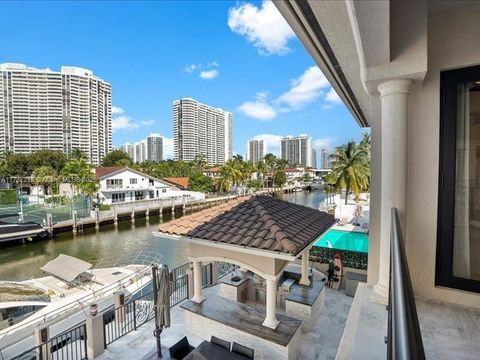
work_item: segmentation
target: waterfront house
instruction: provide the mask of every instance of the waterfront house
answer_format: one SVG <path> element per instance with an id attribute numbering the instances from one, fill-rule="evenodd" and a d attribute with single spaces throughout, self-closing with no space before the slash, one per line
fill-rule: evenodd
<path id="1" fill-rule="evenodd" d="M 186 201 L 199 200 L 205 199 L 203 193 L 182 190 L 168 182 L 156 178 L 127 167 L 100 167 L 95 169 L 97 179 L 99 180 L 100 186 L 97 197 L 99 202 L 107 204 L 148 200 L 173 199 L 181 199 Z"/>
<path id="2" fill-rule="evenodd" d="M 188 190 L 189 188 L 189 178 L 187 177 L 166 177 L 162 179 L 163 181 L 172 185 L 182 190 Z"/>

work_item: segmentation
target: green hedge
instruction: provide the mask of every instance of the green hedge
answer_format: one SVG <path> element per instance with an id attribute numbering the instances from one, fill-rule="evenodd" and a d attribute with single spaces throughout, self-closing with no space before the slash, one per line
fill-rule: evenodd
<path id="1" fill-rule="evenodd" d="M 69 201 L 68 197 L 59 195 L 54 195 L 56 196 L 52 196 L 45 199 L 45 202 L 48 204 L 56 204 L 65 205 L 69 204 L 70 201 Z"/>
<path id="2" fill-rule="evenodd" d="M 16 204 L 17 202 L 17 191 L 14 189 L 4 189 L 0 190 L 0 205 L 7 205 Z"/>
<path id="3" fill-rule="evenodd" d="M 99 212 L 100 211 L 107 211 L 111 209 L 110 205 L 106 204 L 102 204 L 98 205 Z"/>
<path id="4" fill-rule="evenodd" d="M 368 253 L 358 252 L 346 250 L 342 250 L 336 249 L 313 246 L 310 251 L 310 260 L 321 263 L 328 263 L 331 258 L 336 254 L 338 254 L 342 257 L 343 265 L 346 267 L 363 270 L 367 270 L 368 260 Z"/>

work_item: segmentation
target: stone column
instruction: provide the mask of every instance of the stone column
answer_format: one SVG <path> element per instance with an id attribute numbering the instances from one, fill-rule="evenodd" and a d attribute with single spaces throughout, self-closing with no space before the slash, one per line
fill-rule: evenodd
<path id="1" fill-rule="evenodd" d="M 266 289 L 266 316 L 262 326 L 265 326 L 274 329 L 278 326 L 279 322 L 276 317 L 276 305 L 277 281 L 268 279 L 266 281 L 267 284 Z"/>
<path id="2" fill-rule="evenodd" d="M 191 300 L 198 303 L 201 303 L 204 299 L 202 296 L 202 265 L 200 261 L 194 261 L 193 263 L 194 291 L 194 295 L 192 299 Z"/>
<path id="3" fill-rule="evenodd" d="M 411 79 L 400 79 L 385 82 L 378 87 L 381 100 L 381 132 L 382 140 L 381 149 L 382 153 L 381 180 L 382 185 L 381 192 L 380 230 L 379 279 L 374 288 L 373 301 L 386 304 L 388 299 L 390 256 L 390 236 L 391 208 L 395 207 L 398 209 L 403 231 L 405 231 L 406 191 L 407 169 L 407 124 L 408 96 L 412 83 Z"/>
<path id="4" fill-rule="evenodd" d="M 302 253 L 302 263 L 300 284 L 302 285 L 309 286 L 310 284 L 309 273 L 309 269 L 308 264 L 309 266 L 309 249 L 305 249 Z"/>
<path id="5" fill-rule="evenodd" d="M 86 319 L 86 328 L 87 354 L 89 359 L 93 359 L 100 355 L 104 352 L 105 347 L 104 338 L 104 332 L 103 315 L 101 314 L 95 315 L 97 316 L 88 315 Z"/>

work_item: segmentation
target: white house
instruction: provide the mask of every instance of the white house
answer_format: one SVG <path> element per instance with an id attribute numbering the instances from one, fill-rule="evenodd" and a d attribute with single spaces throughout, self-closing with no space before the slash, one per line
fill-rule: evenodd
<path id="1" fill-rule="evenodd" d="M 183 198 L 187 201 L 200 200 L 205 198 L 204 193 L 181 190 L 171 184 L 127 167 L 100 167 L 95 170 L 100 186 L 97 196 L 99 202 L 107 204 L 147 200 L 151 200 L 179 198 Z"/>

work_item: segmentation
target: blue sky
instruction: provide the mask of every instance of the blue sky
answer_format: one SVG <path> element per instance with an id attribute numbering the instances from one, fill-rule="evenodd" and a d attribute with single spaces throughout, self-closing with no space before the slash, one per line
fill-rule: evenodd
<path id="1" fill-rule="evenodd" d="M 234 151 L 245 155 L 247 140 L 256 136 L 267 140 L 267 151 L 278 152 L 280 136 L 310 134 L 318 150 L 326 145 L 330 149 L 351 139 L 359 140 L 363 130 L 357 124 L 276 9 L 270 2 L 203 1 L 111 2 L 34 2 L 2 3 L 2 20 L 0 24 L 0 62 L 19 62 L 35 67 L 59 70 L 62 65 L 72 65 L 90 69 L 98 76 L 112 84 L 115 112 L 113 141 L 114 145 L 141 140 L 151 133 L 159 133 L 167 138 L 166 154 L 171 154 L 172 120 L 172 101 L 182 97 L 192 97 L 202 102 L 234 112 Z"/>

